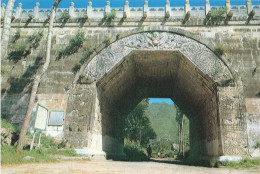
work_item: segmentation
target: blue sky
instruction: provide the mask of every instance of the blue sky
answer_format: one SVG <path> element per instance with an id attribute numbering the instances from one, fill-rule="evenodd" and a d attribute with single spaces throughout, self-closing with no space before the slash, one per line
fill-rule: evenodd
<path id="1" fill-rule="evenodd" d="M 149 100 L 149 104 L 154 103 L 159 103 L 164 102 L 168 104 L 173 104 L 173 101 L 171 99 L 167 98 L 150 98 Z"/>
<path id="2" fill-rule="evenodd" d="M 20 1 L 23 5 L 24 10 L 25 9 L 29 9 L 33 8 L 36 2 L 40 2 L 40 8 L 51 8 L 53 1 L 54 0 L 16 0 L 15 7 L 15 9 L 17 5 Z M 62 0 L 62 1 L 59 6 L 61 8 L 68 8 L 70 3 L 70 2 L 74 2 L 76 8 L 84 8 L 86 7 L 89 0 Z M 154 7 L 160 7 L 165 5 L 165 0 L 148 0 L 149 4 L 149 6 Z M 130 6 L 135 7 L 142 7 L 143 5 L 144 0 L 129 0 Z M 125 0 L 110 0 L 111 6 L 114 7 L 123 7 Z M 93 6 L 94 7 L 104 7 L 106 2 L 106 0 L 92 0 Z M 185 0 L 170 0 L 171 4 L 171 6 L 184 6 Z M 205 2 L 205 0 L 190 0 L 191 5 L 194 6 L 204 6 Z M 224 6 L 225 2 L 225 0 L 211 0 L 209 4 L 219 6 Z M 244 5 L 246 4 L 246 0 L 230 0 L 232 5 Z M 252 0 L 252 3 L 255 4 L 260 5 L 260 0 Z M 1 4 L 3 3 L 7 4 L 7 0 L 2 0 Z"/>

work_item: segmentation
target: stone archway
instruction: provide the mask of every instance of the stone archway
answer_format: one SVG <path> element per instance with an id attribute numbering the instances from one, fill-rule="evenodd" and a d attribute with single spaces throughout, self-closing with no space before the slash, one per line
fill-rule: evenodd
<path id="1" fill-rule="evenodd" d="M 239 112 L 239 103 L 242 101 L 235 99 L 239 92 L 234 86 L 234 79 L 227 65 L 206 46 L 195 40 L 175 33 L 160 31 L 151 31 L 130 35 L 114 42 L 99 53 L 87 64 L 83 73 L 93 84 L 85 84 L 79 88 L 91 93 L 93 99 L 91 111 L 89 113 L 93 119 L 90 120 L 93 130 L 86 130 L 88 137 L 83 141 L 78 143 L 80 148 L 85 147 L 92 150 L 99 151 L 104 150 L 107 154 L 122 153 L 122 140 L 114 135 L 113 132 L 117 118 L 113 116 L 113 111 L 122 108 L 126 110 L 130 109 L 143 98 L 152 97 L 164 97 L 173 98 L 181 109 L 188 114 L 191 124 L 191 129 L 195 130 L 191 136 L 191 143 L 194 156 L 207 157 L 211 156 L 232 155 L 245 155 L 244 139 L 242 145 L 237 145 L 241 139 L 237 138 L 244 136 L 240 132 L 245 130 L 242 122 L 234 122 L 239 129 L 236 133 L 225 126 L 226 122 Z M 140 69 L 136 69 L 136 66 L 147 68 L 149 62 L 155 62 L 153 66 L 168 70 L 155 77 L 150 77 L 141 73 Z M 128 103 L 128 106 L 124 104 L 113 107 L 122 101 L 123 97 L 127 98 L 125 103 Z M 236 138 L 236 143 L 227 139 L 234 134 Z M 181 85 L 171 86 L 173 78 Z M 228 101 L 232 106 L 231 112 L 225 112 L 225 109 L 229 107 Z M 180 88 L 184 86 L 194 85 L 193 91 L 186 87 L 182 89 Z M 164 87 L 166 91 L 165 96 L 160 96 Z M 174 71 L 168 64 L 176 67 Z M 144 90 L 149 91 L 154 91 L 151 93 L 145 93 Z M 115 97 L 110 94 L 114 94 L 121 97 Z M 171 93 L 171 90 L 180 91 Z M 140 61 L 144 56 L 146 60 Z M 107 147 L 112 145 L 114 148 Z M 151 61 L 147 55 L 150 55 Z M 235 148 L 236 152 L 231 150 Z M 167 64 L 168 68 L 164 68 Z M 183 100 L 181 96 L 185 96 Z"/>
<path id="2" fill-rule="evenodd" d="M 107 73 L 119 62 L 127 55 L 134 50 L 166 50 L 179 51 L 185 56 L 197 67 L 206 75 L 207 75 L 216 82 L 221 84 L 225 81 L 230 81 L 233 77 L 228 68 L 221 59 L 217 56 L 208 48 L 204 45 L 190 38 L 184 36 L 169 32 L 147 32 L 135 34 L 124 38 L 113 43 L 109 46 L 101 51 L 98 55 L 95 56 L 87 66 L 84 71 L 84 73 L 98 81 L 101 78 Z"/>

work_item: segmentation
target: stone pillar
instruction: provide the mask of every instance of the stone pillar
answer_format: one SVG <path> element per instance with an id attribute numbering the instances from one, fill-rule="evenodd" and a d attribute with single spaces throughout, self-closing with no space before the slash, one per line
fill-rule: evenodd
<path id="1" fill-rule="evenodd" d="M 226 0 L 225 3 L 226 11 L 227 15 L 231 10 L 231 7 L 230 0 Z"/>
<path id="2" fill-rule="evenodd" d="M 148 1 L 146 0 L 144 1 L 143 14 L 143 18 L 146 18 L 147 17 L 149 12 Z"/>
<path id="3" fill-rule="evenodd" d="M 75 84 L 71 85 L 69 92 L 68 105 L 66 112 L 65 122 L 64 129 L 64 137 L 68 142 L 74 146 L 77 153 L 79 154 L 95 156 L 105 156 L 105 154 L 102 150 L 102 136 L 101 117 L 98 96 L 97 98 L 97 94 L 96 83 L 90 84 Z"/>
<path id="4" fill-rule="evenodd" d="M 219 116 L 222 141 L 223 155 L 220 159 L 241 159 L 241 157 L 246 157 L 248 154 L 247 150 L 248 144 L 247 128 L 246 124 L 245 111 L 246 113 L 245 106 L 245 102 L 243 96 L 243 90 L 242 92 L 243 87 L 218 87 L 218 94 Z"/>
<path id="5" fill-rule="evenodd" d="M 90 0 L 88 3 L 86 14 L 86 18 L 91 18 L 93 14 L 92 2 Z"/>
<path id="6" fill-rule="evenodd" d="M 233 15 L 233 13 L 231 9 L 232 9 L 231 6 L 230 0 L 226 0 L 225 2 L 226 10 L 226 14 L 230 19 Z"/>
<path id="7" fill-rule="evenodd" d="M 21 17 L 22 13 L 22 3 L 19 3 L 16 9 L 15 18 L 18 19 Z"/>
<path id="8" fill-rule="evenodd" d="M 104 12 L 104 16 L 105 18 L 111 13 L 110 2 L 108 1 L 107 0 Z"/>
<path id="9" fill-rule="evenodd" d="M 71 2 L 70 5 L 69 9 L 69 13 L 70 17 L 73 17 L 71 18 L 75 17 L 75 13 L 74 2 Z"/>
<path id="10" fill-rule="evenodd" d="M 167 18 L 171 17 L 171 11 L 170 2 L 171 1 L 167 0 L 165 4 L 165 18 Z"/>
<path id="11" fill-rule="evenodd" d="M 39 10 L 40 3 L 38 1 L 35 5 L 33 14 L 33 18 L 39 18 L 39 12 L 40 8 Z"/>
<path id="12" fill-rule="evenodd" d="M 186 0 L 185 3 L 185 9 L 184 7 L 185 11 L 184 9 L 186 15 L 188 13 L 192 10 L 191 9 L 189 0 Z"/>
<path id="13" fill-rule="evenodd" d="M 253 9 L 251 0 L 247 0 L 246 2 L 247 14 L 249 15 Z"/>
<path id="14" fill-rule="evenodd" d="M 125 18 L 129 17 L 130 14 L 129 1 L 125 1 L 124 9 L 123 16 Z"/>
<path id="15" fill-rule="evenodd" d="M 4 17 L 5 12 L 6 4 L 3 3 L 1 7 L 1 19 L 5 18 Z"/>
<path id="16" fill-rule="evenodd" d="M 1 40 L 1 44 L 2 58 L 5 58 L 5 56 L 7 52 L 9 39 L 10 35 L 11 21 L 15 0 L 8 0 L 8 2 L 5 10 L 4 17 L 2 33 Z"/>
<path id="17" fill-rule="evenodd" d="M 211 9 L 210 5 L 209 0 L 206 0 L 205 3 L 205 15 L 207 16 L 211 10 Z"/>

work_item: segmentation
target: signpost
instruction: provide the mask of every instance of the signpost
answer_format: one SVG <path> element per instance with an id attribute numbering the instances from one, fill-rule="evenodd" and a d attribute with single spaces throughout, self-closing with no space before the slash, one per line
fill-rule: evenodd
<path id="1" fill-rule="evenodd" d="M 39 140 L 38 144 L 38 147 L 40 147 L 41 131 L 46 130 L 46 128 L 48 117 L 48 108 L 45 107 L 39 104 L 37 104 L 36 112 L 35 116 L 34 129 L 34 133 L 32 142 L 30 147 L 30 151 L 32 150 L 35 138 L 35 134 L 36 135 L 39 130 L 40 132 Z"/>

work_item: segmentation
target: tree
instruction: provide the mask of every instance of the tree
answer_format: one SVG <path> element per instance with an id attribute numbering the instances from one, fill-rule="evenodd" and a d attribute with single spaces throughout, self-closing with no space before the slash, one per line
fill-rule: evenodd
<path id="1" fill-rule="evenodd" d="M 176 120 L 178 123 L 178 127 L 179 143 L 179 155 L 183 157 L 184 157 L 184 115 L 183 113 L 178 106 L 174 105 L 176 106 Z"/>
<path id="2" fill-rule="evenodd" d="M 125 133 L 124 134 L 126 139 L 131 140 L 129 141 L 139 142 L 140 145 L 145 146 L 148 144 L 150 139 L 154 139 L 156 138 L 156 134 L 152 127 L 151 128 L 151 123 L 149 119 L 145 113 L 146 108 L 147 110 L 148 104 L 148 100 L 144 100 L 138 104 L 135 108 L 135 109 L 130 112 L 125 120 L 125 130 L 124 128 Z"/>
<path id="3" fill-rule="evenodd" d="M 2 58 L 6 55 L 6 54 L 8 46 L 9 39 L 10 33 L 10 27 L 13 10 L 14 5 L 15 1 L 16 0 L 8 0 L 8 1 L 5 12 L 4 16 L 3 29 L 1 38 L 1 42 Z"/>
<path id="4" fill-rule="evenodd" d="M 16 150 L 18 152 L 22 150 L 23 146 L 23 142 L 25 138 L 29 123 L 31 119 L 31 116 L 34 105 L 35 100 L 38 89 L 39 84 L 41 80 L 41 78 L 47 70 L 49 66 L 50 62 L 51 46 L 51 40 L 52 36 L 53 24 L 54 20 L 58 5 L 63 0 L 54 0 L 53 7 L 52 5 L 51 15 L 49 23 L 48 34 L 47 39 L 46 58 L 45 62 L 41 70 L 37 73 L 33 82 L 33 85 L 30 97 L 29 103 L 26 114 L 24 122 L 23 122 L 19 137 L 18 144 Z"/>

